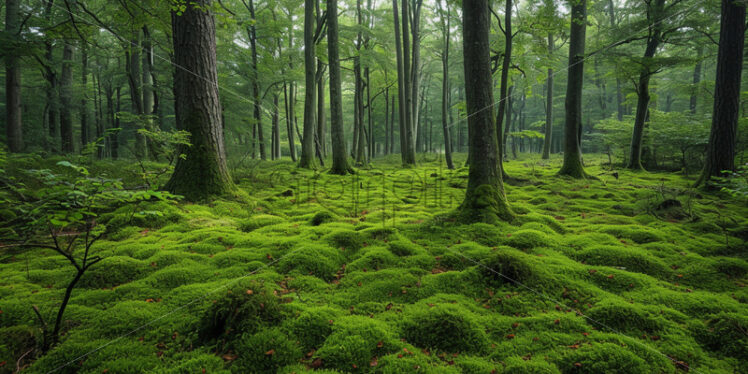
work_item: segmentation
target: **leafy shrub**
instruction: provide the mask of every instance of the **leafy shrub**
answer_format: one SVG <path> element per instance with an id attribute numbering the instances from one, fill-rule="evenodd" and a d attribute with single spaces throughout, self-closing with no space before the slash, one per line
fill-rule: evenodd
<path id="1" fill-rule="evenodd" d="M 474 316 L 466 310 L 458 306 L 441 304 L 432 307 L 426 306 L 414 311 L 406 316 L 402 323 L 402 333 L 407 341 L 419 347 L 436 349 L 451 352 L 481 352 L 488 346 L 488 338 L 483 328 Z"/>
<path id="2" fill-rule="evenodd" d="M 292 364 L 301 359 L 302 355 L 300 347 L 278 328 L 276 327 L 266 329 L 252 335 L 246 335 L 235 344 L 235 349 L 238 355 L 238 359 L 234 364 L 234 369 L 240 372 L 251 372 L 274 373 L 281 367 Z"/>

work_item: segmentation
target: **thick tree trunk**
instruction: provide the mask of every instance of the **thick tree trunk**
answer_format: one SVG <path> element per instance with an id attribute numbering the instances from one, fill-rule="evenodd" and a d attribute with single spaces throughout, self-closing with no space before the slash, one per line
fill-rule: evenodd
<path id="1" fill-rule="evenodd" d="M 22 118 L 21 81 L 21 70 L 17 51 L 21 50 L 20 39 L 20 0 L 6 0 L 6 19 L 5 29 L 7 36 L 13 40 L 11 48 L 4 47 L 6 74 L 6 133 L 8 146 L 10 152 L 20 152 L 24 149 Z"/>
<path id="2" fill-rule="evenodd" d="M 470 159 L 468 183 L 464 200 L 459 209 L 460 220 L 464 222 L 482 222 L 495 223 L 500 220 L 511 220 L 513 215 L 506 201 L 503 185 L 498 144 L 498 136 L 492 110 L 487 108 L 493 108 L 493 94 L 492 73 L 490 65 L 490 46 L 489 42 L 490 16 L 487 0 L 463 0 L 463 40 L 464 70 L 469 133 L 469 147 Z"/>
<path id="3" fill-rule="evenodd" d="M 554 78 L 554 69 L 549 66 L 547 73 L 546 111 L 545 126 L 545 136 L 543 144 L 543 148 L 542 159 L 549 159 L 550 155 L 552 138 L 553 112 L 553 100 Z M 555 48 L 553 33 L 549 31 L 548 38 L 548 47 L 549 55 L 552 55 Z"/>
<path id="4" fill-rule="evenodd" d="M 70 40 L 64 40 L 63 56 L 61 76 L 60 99 L 60 121 L 61 143 L 61 153 L 70 154 L 74 152 L 74 143 L 72 118 L 70 109 L 72 102 L 72 90 L 73 80 L 72 71 L 73 47 Z"/>
<path id="5" fill-rule="evenodd" d="M 316 116 L 317 107 L 316 102 L 316 62 L 314 38 L 315 26 L 316 19 L 315 14 L 314 0 L 305 0 L 304 35 L 305 86 L 303 137 L 301 156 L 299 166 L 303 168 L 315 168 L 315 144 Z"/>
<path id="6" fill-rule="evenodd" d="M 584 74 L 584 58 L 587 9 L 586 0 L 573 1 L 571 12 L 568 78 L 565 105 L 564 161 L 558 174 L 570 176 L 574 178 L 583 178 L 588 177 L 583 168 L 581 156 L 581 147 L 579 135 L 582 124 L 582 93 Z"/>
<path id="7" fill-rule="evenodd" d="M 171 192 L 182 195 L 192 201 L 205 199 L 211 196 L 226 193 L 234 188 L 226 165 L 220 103 L 217 83 L 215 21 L 211 8 L 212 0 L 194 0 L 180 16 L 172 10 L 172 27 L 175 64 L 186 69 L 174 69 L 174 92 L 176 121 L 178 129 L 190 132 L 190 147 L 181 146 L 178 152 L 185 154 L 186 158 L 178 158 L 173 175 L 164 188 Z"/>
<path id="8" fill-rule="evenodd" d="M 654 0 L 654 3 L 648 12 L 649 16 L 649 29 L 650 35 L 648 38 L 643 60 L 644 65 L 642 68 L 637 85 L 637 92 L 638 98 L 629 156 L 629 163 L 627 167 L 635 170 L 642 169 L 641 159 L 642 153 L 642 146 L 645 124 L 650 103 L 649 82 L 651 77 L 655 72 L 650 69 L 649 65 L 657 50 L 661 42 L 662 30 L 661 19 L 664 7 L 665 0 Z"/>
<path id="9" fill-rule="evenodd" d="M 328 38 L 328 58 L 330 81 L 331 133 L 333 162 L 330 173 L 343 175 L 353 171 L 348 163 L 345 139 L 343 125 L 341 79 L 339 49 L 338 21 L 337 0 L 327 0 L 328 24 L 327 36 Z"/>
<path id="10" fill-rule="evenodd" d="M 732 0 L 722 0 L 721 7 L 720 43 L 718 51 L 714 97 L 714 105 L 709 142 L 707 148 L 704 171 L 696 184 L 706 183 L 713 177 L 719 177 L 735 170 L 735 163 L 737 132 L 740 104 L 740 93 L 744 46 L 746 27 L 746 5 Z"/>

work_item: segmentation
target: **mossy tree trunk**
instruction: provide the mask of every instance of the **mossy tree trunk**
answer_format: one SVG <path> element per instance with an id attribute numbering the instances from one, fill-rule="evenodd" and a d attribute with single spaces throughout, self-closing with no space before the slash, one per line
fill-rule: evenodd
<path id="1" fill-rule="evenodd" d="M 706 155 L 705 166 L 697 185 L 708 182 L 712 177 L 724 176 L 724 171 L 731 172 L 735 170 L 735 161 L 738 117 L 739 119 L 741 77 L 743 62 L 744 43 L 746 27 L 746 5 L 732 0 L 722 0 L 721 12 L 720 44 L 718 49 L 717 68 L 714 95 L 715 99 L 712 120 L 711 131 Z"/>
<path id="2" fill-rule="evenodd" d="M 483 222 L 494 223 L 500 220 L 511 220 L 513 215 L 506 201 L 501 173 L 497 131 L 492 109 L 493 97 L 492 71 L 490 65 L 490 46 L 489 42 L 490 16 L 487 0 L 464 0 L 462 4 L 463 12 L 463 46 L 467 112 L 468 116 L 469 155 L 470 159 L 468 183 L 465 199 L 459 208 L 459 219 L 463 222 Z"/>
<path id="3" fill-rule="evenodd" d="M 226 166 L 220 102 L 217 83 L 215 21 L 211 8 L 212 0 L 197 0 L 180 15 L 172 11 L 172 26 L 175 63 L 185 69 L 175 69 L 174 78 L 174 88 L 176 123 L 179 129 L 190 133 L 191 147 L 180 147 L 179 152 L 185 154 L 186 158 L 178 158 L 173 175 L 164 188 L 171 192 L 183 195 L 191 201 L 200 200 L 231 191 L 234 187 Z"/>
<path id="4" fill-rule="evenodd" d="M 341 77 L 339 51 L 339 44 L 337 0 L 327 0 L 328 26 L 327 34 L 328 40 L 328 58 L 330 81 L 330 99 L 331 115 L 330 122 L 333 158 L 333 162 L 330 173 L 344 175 L 353 171 L 348 162 L 345 139 L 344 135 L 342 107 Z"/>
<path id="5" fill-rule="evenodd" d="M 573 0 L 571 10 L 568 78 L 565 105 L 564 157 L 562 167 L 557 174 L 578 178 L 588 177 L 583 168 L 581 156 L 580 134 L 582 123 L 582 93 L 584 73 L 583 63 L 584 59 L 587 7 L 586 0 Z"/>

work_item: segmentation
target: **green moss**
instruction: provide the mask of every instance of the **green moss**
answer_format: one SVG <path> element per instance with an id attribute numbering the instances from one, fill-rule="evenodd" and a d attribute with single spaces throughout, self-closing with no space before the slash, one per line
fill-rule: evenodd
<path id="1" fill-rule="evenodd" d="M 302 347 L 307 350 L 319 348 L 325 340 L 332 332 L 332 326 L 334 322 L 342 313 L 338 310 L 327 307 L 316 307 L 305 310 L 290 322 L 290 329 L 300 342 Z"/>
<path id="2" fill-rule="evenodd" d="M 697 340 L 701 344 L 709 350 L 719 352 L 724 355 L 735 358 L 748 363 L 748 316 L 734 313 L 722 313 L 709 316 L 705 322 L 692 322 L 689 327 Z"/>
<path id="3" fill-rule="evenodd" d="M 322 238 L 336 248 L 341 248 L 350 253 L 356 252 L 363 247 L 364 239 L 361 233 L 356 231 L 339 229 L 330 232 Z"/>
<path id="4" fill-rule="evenodd" d="M 300 348 L 288 335 L 278 328 L 269 328 L 252 335 L 246 335 L 234 345 L 235 349 L 238 354 L 238 358 L 234 364 L 233 369 L 240 372 L 275 373 L 282 367 L 298 362 L 302 357 L 302 353 Z"/>
<path id="5" fill-rule="evenodd" d="M 506 241 L 508 245 L 518 249 L 527 250 L 540 247 L 550 247 L 554 245 L 554 242 L 548 234 L 535 230 L 527 229 L 523 229 L 512 233 Z"/>
<path id="6" fill-rule="evenodd" d="M 335 221 L 338 217 L 332 213 L 328 211 L 319 211 L 321 212 L 317 212 L 310 220 L 309 223 L 313 226 L 318 226 L 322 224 Z"/>
<path id="7" fill-rule="evenodd" d="M 435 306 L 421 305 L 416 309 L 410 312 L 402 322 L 401 327 L 403 336 L 408 342 L 419 347 L 452 352 L 482 352 L 488 347 L 488 339 L 483 327 L 472 313 L 456 305 L 440 305 Z"/>
<path id="8" fill-rule="evenodd" d="M 333 321 L 333 332 L 325 341 L 322 347 L 314 355 L 321 360 L 325 368 L 332 368 L 348 372 L 360 372 L 369 369 L 372 357 L 379 357 L 395 351 L 401 346 L 392 331 L 386 323 L 362 316 L 349 316 Z"/>
<path id="9" fill-rule="evenodd" d="M 615 301 L 608 299 L 599 303 L 587 311 L 586 315 L 592 320 L 591 324 L 595 327 L 605 329 L 612 328 L 614 331 L 631 332 L 631 331 L 652 333 L 661 330 L 663 326 L 661 318 L 657 317 L 647 308 L 623 302 Z"/>
<path id="10" fill-rule="evenodd" d="M 542 265 L 538 263 L 537 259 L 532 256 L 516 250 L 506 249 L 502 249 L 482 262 L 483 266 L 478 267 L 487 283 L 494 286 L 504 284 L 521 284 L 530 285 L 535 288 L 541 288 L 549 283 L 550 277 Z"/>
<path id="11" fill-rule="evenodd" d="M 655 229 L 643 226 L 633 225 L 597 225 L 596 230 L 600 232 L 610 234 L 622 239 L 628 239 L 637 243 L 647 243 L 665 240 L 661 233 Z"/>
<path id="12" fill-rule="evenodd" d="M 200 341 L 207 343 L 220 338 L 232 338 L 241 334 L 251 334 L 258 331 L 263 327 L 277 325 L 285 318 L 287 313 L 280 301 L 278 296 L 274 295 L 272 291 L 257 283 L 249 282 L 226 291 L 219 297 L 214 300 L 209 308 L 202 316 L 200 320 L 199 333 Z"/>
<path id="13" fill-rule="evenodd" d="M 426 251 L 421 247 L 409 241 L 405 240 L 394 240 L 396 241 L 389 242 L 388 245 L 390 252 L 398 256 L 408 256 L 426 254 Z"/>
<path id="14" fill-rule="evenodd" d="M 623 268 L 625 270 L 643 273 L 658 277 L 667 277 L 672 271 L 660 260 L 644 251 L 637 248 L 614 246 L 593 246 L 579 252 L 575 256 L 578 260 L 590 265 L 599 265 Z"/>
<path id="15" fill-rule="evenodd" d="M 22 355 L 39 348 L 40 342 L 36 341 L 41 338 L 40 331 L 36 328 L 24 325 L 17 325 L 10 327 L 0 328 L 0 362 L 13 363 L 18 362 Z M 4 372 L 5 368 L 0 365 L 0 372 Z M 16 370 L 15 365 L 12 365 L 9 369 Z M 32 354 L 28 359 L 34 358 Z"/>
<path id="16" fill-rule="evenodd" d="M 313 245 L 305 245 L 302 247 L 294 250 L 280 259 L 275 268 L 282 273 L 288 273 L 293 271 L 299 274 L 308 275 L 313 275 L 322 279 L 331 280 L 335 277 L 335 273 L 340 267 L 342 259 L 341 251 L 322 245 L 315 244 Z"/>
<path id="17" fill-rule="evenodd" d="M 381 247 L 368 247 L 360 252 L 361 254 L 357 259 L 346 266 L 346 271 L 369 270 L 377 270 L 395 265 L 398 261 L 398 258 L 386 249 Z"/>
<path id="18" fill-rule="evenodd" d="M 528 359 L 514 356 L 508 358 L 504 361 L 505 365 L 503 372 L 505 374 L 559 374 L 561 373 L 557 367 L 550 362 L 536 358 Z"/>
<path id="19" fill-rule="evenodd" d="M 280 224 L 286 221 L 282 218 L 277 216 L 265 214 L 258 214 L 247 219 L 239 220 L 239 229 L 244 232 L 250 232 L 259 228 L 271 225 Z"/>
<path id="20" fill-rule="evenodd" d="M 107 288 L 123 284 L 140 278 L 152 269 L 146 262 L 123 256 L 107 257 L 87 270 L 79 282 L 79 287 L 98 288 Z"/>
<path id="21" fill-rule="evenodd" d="M 601 373 L 624 374 L 643 374 L 652 372 L 650 367 L 647 362 L 630 351 L 625 349 L 618 345 L 607 343 L 602 344 L 584 345 L 578 349 L 574 350 L 567 350 L 568 353 L 561 356 L 556 363 L 563 373 L 583 373 L 596 374 Z"/>

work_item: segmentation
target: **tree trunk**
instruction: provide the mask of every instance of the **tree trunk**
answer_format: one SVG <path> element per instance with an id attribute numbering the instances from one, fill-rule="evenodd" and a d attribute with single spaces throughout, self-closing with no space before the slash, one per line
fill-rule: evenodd
<path id="1" fill-rule="evenodd" d="M 422 100 L 422 92 L 420 86 L 421 67 L 420 58 L 420 17 L 423 0 L 414 0 L 414 7 L 412 12 L 412 22 L 411 26 L 412 36 L 412 55 L 411 78 L 412 83 L 411 88 L 413 110 L 412 111 L 413 137 L 414 141 L 418 138 L 421 125 L 421 118 L 420 114 L 421 108 L 419 104 Z M 414 146 L 414 158 L 416 151 Z"/>
<path id="2" fill-rule="evenodd" d="M 82 40 L 81 43 L 82 44 L 81 51 L 81 78 L 82 92 L 81 96 L 80 109 L 81 133 L 81 152 L 83 150 L 90 140 L 90 130 L 88 120 L 88 85 L 87 81 L 88 75 L 88 55 L 87 48 Z"/>
<path id="3" fill-rule="evenodd" d="M 330 81 L 331 133 L 333 161 L 330 173 L 344 175 L 354 170 L 348 165 L 347 155 L 343 125 L 342 100 L 340 63 L 339 52 L 338 16 L 337 5 L 337 0 L 327 0 L 328 24 L 327 36 L 328 38 L 328 58 Z"/>
<path id="4" fill-rule="evenodd" d="M 121 123 L 120 118 L 115 114 L 121 112 L 121 87 L 118 86 L 116 89 L 116 112 L 113 112 L 112 117 L 114 122 L 114 126 L 117 130 L 113 131 L 110 137 L 111 150 L 110 151 L 112 159 L 118 159 L 119 153 L 118 154 L 119 146 L 119 137 L 118 137 L 121 127 Z"/>
<path id="5" fill-rule="evenodd" d="M 256 40 L 257 41 L 255 22 L 252 22 L 249 28 L 250 43 L 252 56 L 252 68 L 253 72 L 252 81 L 253 105 L 253 113 L 254 125 L 253 130 L 256 131 L 256 139 L 259 144 L 259 150 L 261 160 L 266 160 L 266 156 L 265 145 L 262 127 L 262 118 L 260 109 L 261 105 L 258 64 Z M 254 0 L 249 0 L 250 17 L 255 20 Z"/>
<path id="6" fill-rule="evenodd" d="M 70 110 L 72 102 L 72 92 L 73 78 L 72 73 L 73 47 L 70 40 L 64 40 L 62 68 L 61 74 L 60 101 L 60 121 L 61 143 L 61 151 L 65 154 L 70 154 L 74 152 L 73 127 L 71 114 Z"/>
<path id="7" fill-rule="evenodd" d="M 490 17 L 487 0 L 464 0 L 462 4 L 463 12 L 463 41 L 464 69 L 469 135 L 469 146 L 470 160 L 468 182 L 464 200 L 459 209 L 460 220 L 464 222 L 480 222 L 495 223 L 500 220 L 511 220 L 513 215 L 506 201 L 503 185 L 498 144 L 498 136 L 492 110 L 493 104 L 493 94 L 492 73 L 490 63 L 490 45 L 489 41 Z"/>
<path id="8" fill-rule="evenodd" d="M 323 158 L 327 157 L 327 148 L 326 135 L 327 131 L 326 127 L 325 108 L 325 79 L 324 72 L 325 68 L 323 62 L 318 59 L 317 62 L 318 67 L 317 70 L 317 124 L 317 137 L 319 141 L 319 153 Z"/>
<path id="9" fill-rule="evenodd" d="M 389 120 L 390 107 L 389 104 L 389 88 L 385 88 L 384 98 L 385 104 L 384 118 L 385 122 L 384 135 L 384 143 L 383 154 L 386 156 L 389 152 L 389 138 L 390 140 L 389 134 L 391 123 Z"/>
<path id="10" fill-rule="evenodd" d="M 175 64 L 185 69 L 174 69 L 174 91 L 176 122 L 179 129 L 189 132 L 191 147 L 180 146 L 178 152 L 185 154 L 186 158 L 178 158 L 173 175 L 164 188 L 171 192 L 183 195 L 189 200 L 201 200 L 231 191 L 234 187 L 226 166 L 223 131 L 221 124 L 221 108 L 217 83 L 215 21 L 211 6 L 212 0 L 194 0 L 180 16 L 172 10 L 172 27 Z"/>
<path id="11" fill-rule="evenodd" d="M 648 11 L 649 17 L 649 29 L 650 35 L 648 38 L 643 60 L 643 65 L 637 85 L 637 108 L 631 142 L 628 168 L 636 170 L 642 169 L 641 159 L 642 151 L 642 146 L 645 123 L 650 102 L 649 83 L 651 77 L 655 72 L 650 69 L 649 65 L 661 41 L 662 30 L 661 19 L 664 6 L 665 0 L 655 0 L 654 5 Z"/>
<path id="12" fill-rule="evenodd" d="M 511 19 L 512 11 L 512 0 L 506 0 L 504 29 L 505 39 L 505 47 L 502 65 L 500 87 L 500 98 L 498 106 L 498 112 L 496 120 L 497 126 L 497 138 L 500 142 L 500 162 L 507 156 L 507 139 L 509 130 L 511 114 L 506 114 L 512 111 L 507 109 L 507 98 L 511 96 L 511 89 L 508 93 L 508 78 L 512 52 L 512 38 L 513 40 Z M 506 115 L 507 121 L 506 128 L 502 137 L 502 125 Z M 503 172 L 503 165 L 500 163 L 500 167 Z"/>
<path id="13" fill-rule="evenodd" d="M 742 72 L 744 44 L 746 25 L 746 5 L 730 0 L 722 0 L 721 7 L 720 43 L 718 51 L 714 97 L 714 106 L 710 136 L 706 154 L 705 166 L 701 176 L 696 184 L 707 183 L 713 177 L 725 176 L 724 171 L 730 172 L 735 171 L 735 163 L 738 117 L 739 119 L 741 76 Z"/>
<path id="14" fill-rule="evenodd" d="M 410 47 L 410 37 L 409 18 L 410 16 L 408 4 L 409 0 L 402 0 L 402 25 L 403 49 L 402 53 L 403 63 L 404 102 L 402 104 L 405 110 L 405 122 L 404 131 L 400 135 L 406 139 L 402 142 L 404 146 L 403 152 L 405 165 L 415 165 L 415 145 L 413 111 L 413 103 L 412 77 Z"/>
<path id="15" fill-rule="evenodd" d="M 24 149 L 22 118 L 21 81 L 21 69 L 18 56 L 22 47 L 20 44 L 20 0 L 6 0 L 6 18 L 5 31 L 8 37 L 12 39 L 12 45 L 3 47 L 5 57 L 6 77 L 6 132 L 8 147 L 10 152 L 20 152 Z"/>
<path id="16" fill-rule="evenodd" d="M 279 113 L 279 95 L 276 91 L 273 96 L 273 110 L 272 121 L 273 135 L 272 144 L 273 150 L 272 149 L 273 159 L 279 159 L 282 157 L 280 145 L 280 140 Z"/>
<path id="17" fill-rule="evenodd" d="M 696 114 L 697 109 L 698 97 L 700 91 L 699 86 L 701 79 L 702 61 L 703 49 L 703 45 L 699 45 L 697 48 L 697 62 L 694 68 L 693 75 L 693 80 L 692 91 L 690 96 L 689 105 L 689 109 L 692 114 Z"/>
<path id="18" fill-rule="evenodd" d="M 405 137 L 407 123 L 406 122 L 406 103 L 404 63 L 403 51 L 401 37 L 402 36 L 400 28 L 399 15 L 397 4 L 397 0 L 393 0 L 393 12 L 396 50 L 396 58 L 398 82 L 398 117 L 400 146 L 401 158 L 403 165 L 406 165 L 408 159 L 407 155 L 406 136 Z"/>
<path id="19" fill-rule="evenodd" d="M 394 153 L 394 135 L 395 113 L 396 113 L 395 106 L 395 95 L 393 95 L 390 100 L 391 100 L 391 104 L 390 106 L 391 110 L 389 136 L 390 141 L 389 142 L 389 149 L 388 153 L 390 154 Z"/>
<path id="20" fill-rule="evenodd" d="M 571 12 L 568 78 L 565 105 L 564 161 L 561 168 L 557 174 L 569 176 L 576 178 L 583 178 L 588 177 L 583 168 L 581 156 L 581 147 L 579 135 L 582 124 L 582 93 L 584 74 L 584 69 L 583 65 L 584 59 L 585 40 L 587 12 L 587 5 L 586 0 L 573 1 Z"/>
<path id="21" fill-rule="evenodd" d="M 449 92 L 450 88 L 449 81 L 449 58 L 451 17 L 451 13 L 449 7 L 449 3 L 445 1 L 445 9 L 441 10 L 441 0 L 437 0 L 437 4 L 439 7 L 441 19 L 443 43 L 443 50 L 441 58 L 442 66 L 442 102 L 441 111 L 444 145 L 445 158 L 448 169 L 453 170 L 454 166 L 452 158 L 452 149 L 449 118 L 450 102 Z"/>
<path id="22" fill-rule="evenodd" d="M 45 87 L 47 111 L 47 120 L 48 134 L 50 139 L 49 150 L 53 149 L 52 144 L 55 144 L 55 139 L 59 137 L 58 122 L 57 81 L 57 74 L 54 67 L 53 56 L 53 42 L 48 36 L 44 41 L 45 47 L 45 71 L 44 75 L 47 82 Z M 47 23 L 51 24 L 52 20 L 52 8 L 54 4 L 54 0 L 48 0 L 45 4 L 45 9 L 44 16 Z"/>
<path id="23" fill-rule="evenodd" d="M 301 155 L 299 166 L 303 168 L 315 168 L 315 147 L 316 113 L 317 109 L 316 100 L 316 62 L 314 38 L 315 26 L 315 0 L 305 0 L 304 35 L 305 84 L 303 138 Z"/>
<path id="24" fill-rule="evenodd" d="M 554 69 L 549 66 L 547 73 L 546 111 L 545 126 L 545 136 L 543 144 L 543 148 L 542 159 L 550 159 L 550 154 L 552 138 L 553 112 L 553 100 L 554 78 Z M 548 51 L 551 58 L 555 48 L 554 43 L 553 33 L 549 31 L 548 38 Z"/>

